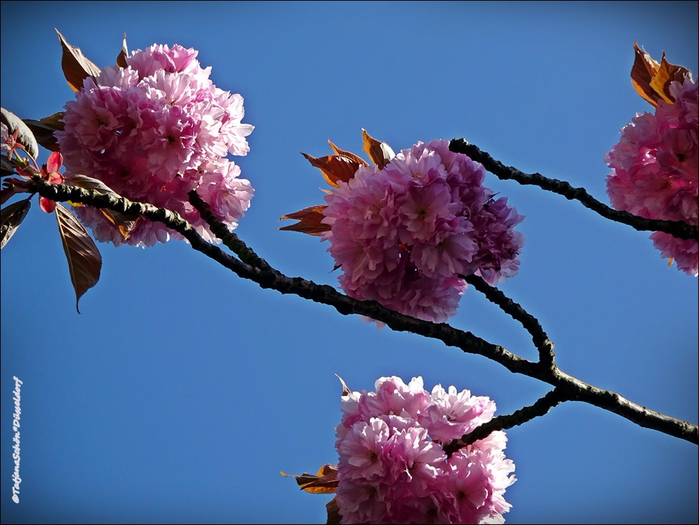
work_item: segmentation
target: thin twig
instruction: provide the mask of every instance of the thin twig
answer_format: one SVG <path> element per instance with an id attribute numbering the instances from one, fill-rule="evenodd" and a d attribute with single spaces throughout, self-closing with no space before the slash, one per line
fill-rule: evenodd
<path id="1" fill-rule="evenodd" d="M 554 344 L 549 338 L 543 329 L 537 318 L 526 312 L 523 307 L 509 298 L 499 289 L 491 286 L 480 277 L 475 275 L 466 276 L 458 275 L 480 292 L 484 294 L 487 299 L 500 307 L 503 311 L 522 324 L 532 337 L 533 342 L 539 353 L 540 362 L 547 366 L 553 366 L 555 361 Z"/>
<path id="2" fill-rule="evenodd" d="M 482 424 L 467 434 L 444 445 L 443 448 L 448 457 L 458 450 L 488 436 L 494 431 L 509 429 L 527 422 L 537 417 L 545 415 L 554 407 L 563 402 L 568 400 L 557 387 L 530 406 L 526 406 L 508 415 L 501 415 L 494 418 L 487 422 Z"/>
<path id="3" fill-rule="evenodd" d="M 473 160 L 483 165 L 485 169 L 504 180 L 512 179 L 523 185 L 536 185 L 545 190 L 565 196 L 569 200 L 576 200 L 605 218 L 628 225 L 639 231 L 661 231 L 682 239 L 699 240 L 699 227 L 691 225 L 682 221 L 674 221 L 647 219 L 624 211 L 615 210 L 593 198 L 584 188 L 574 188 L 567 182 L 548 178 L 538 173 L 528 174 L 522 172 L 513 167 L 506 166 L 475 146 L 462 139 L 453 139 L 450 143 L 449 149 L 454 152 L 465 154 Z"/>

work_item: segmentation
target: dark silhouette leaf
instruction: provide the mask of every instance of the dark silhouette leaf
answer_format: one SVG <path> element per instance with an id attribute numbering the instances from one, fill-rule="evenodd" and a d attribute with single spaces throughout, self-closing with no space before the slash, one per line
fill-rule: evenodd
<path id="1" fill-rule="evenodd" d="M 8 156 L 2 155 L 0 158 L 0 174 L 2 177 L 11 175 L 15 173 L 14 167 L 7 157 Z"/>
<path id="2" fill-rule="evenodd" d="M 54 135 L 54 131 L 64 130 L 64 124 L 62 120 L 65 112 L 57 112 L 40 120 L 24 119 L 24 122 L 34 135 L 38 144 L 50 151 L 59 151 L 59 146 L 57 140 Z"/>
<path id="3" fill-rule="evenodd" d="M 28 126 L 18 117 L 4 108 L 1 108 L 1 120 L 8 128 L 9 134 L 12 135 L 17 131 L 18 131 L 17 141 L 24 146 L 25 150 L 32 158 L 36 160 L 39 153 L 37 141 L 34 135 Z"/>
<path id="4" fill-rule="evenodd" d="M 89 288 L 93 287 L 99 280 L 102 262 L 101 256 L 93 240 L 77 218 L 61 203 L 57 203 L 55 209 L 60 235 L 68 263 L 71 279 L 76 295 L 76 310 L 80 313 L 78 305 L 79 300 Z"/>
<path id="5" fill-rule="evenodd" d="M 97 77 L 100 73 L 100 68 L 84 56 L 80 48 L 73 46 L 68 43 L 60 32 L 56 29 L 63 50 L 61 66 L 65 77 L 69 85 L 75 92 L 82 88 L 84 79 L 88 77 Z"/>
<path id="6" fill-rule="evenodd" d="M 327 515 L 327 519 L 326 524 L 331 525 L 339 525 L 341 522 L 341 517 L 338 506 L 336 497 L 333 497 L 326 505 Z"/>
<path id="7" fill-rule="evenodd" d="M 0 249 L 4 248 L 16 231 L 26 216 L 31 205 L 29 197 L 27 199 L 10 204 L 1 210 L 0 231 Z"/>

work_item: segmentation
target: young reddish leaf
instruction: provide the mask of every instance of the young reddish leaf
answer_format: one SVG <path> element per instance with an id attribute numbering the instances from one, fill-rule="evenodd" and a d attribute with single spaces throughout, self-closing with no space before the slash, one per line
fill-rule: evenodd
<path id="1" fill-rule="evenodd" d="M 327 518 L 326 525 L 339 525 L 341 522 L 341 517 L 338 506 L 336 497 L 334 497 L 326 504 Z"/>
<path id="2" fill-rule="evenodd" d="M 1 218 L 0 223 L 0 249 L 4 248 L 16 231 L 25 217 L 31 205 L 29 197 L 27 199 L 10 204 L 0 211 Z"/>
<path id="3" fill-rule="evenodd" d="M 660 65 L 643 49 L 638 47 L 637 42 L 634 43 L 635 58 L 631 73 L 632 84 L 639 95 L 655 107 L 661 98 L 670 104 L 675 102 L 669 91 L 669 86 L 672 81 L 678 81 L 682 82 L 691 75 L 690 71 L 682 66 L 673 65 L 666 60 L 664 51 Z"/>
<path id="4" fill-rule="evenodd" d="M 45 213 L 49 214 L 51 213 L 55 210 L 56 204 L 56 202 L 45 197 L 41 196 L 40 195 L 39 200 L 40 207 Z"/>
<path id="5" fill-rule="evenodd" d="M 65 77 L 69 85 L 75 92 L 82 88 L 83 80 L 88 77 L 97 77 L 100 73 L 100 68 L 84 56 L 82 52 L 78 47 L 70 45 L 65 39 L 61 33 L 56 29 L 61 45 L 63 49 L 61 66 Z"/>
<path id="6" fill-rule="evenodd" d="M 24 122 L 33 133 L 39 145 L 51 151 L 59 151 L 59 146 L 57 140 L 54 135 L 54 131 L 60 131 L 64 130 L 64 124 L 62 120 L 65 112 L 57 112 L 40 120 L 24 119 Z"/>
<path id="7" fill-rule="evenodd" d="M 652 89 L 662 97 L 667 103 L 675 103 L 674 97 L 670 94 L 669 87 L 672 81 L 678 81 L 683 84 L 685 78 L 690 75 L 689 70 L 681 66 L 670 64 L 666 59 L 664 51 L 660 66 L 656 74 L 651 81 L 650 85 Z"/>
<path id="8" fill-rule="evenodd" d="M 68 263 L 71 279 L 76 295 L 76 309 L 80 314 L 78 304 L 79 300 L 89 288 L 93 287 L 99 280 L 102 262 L 101 256 L 93 240 L 79 221 L 64 205 L 57 203 L 55 210 L 61 239 Z"/>
<path id="9" fill-rule="evenodd" d="M 107 209 L 99 209 L 102 213 L 120 232 L 124 239 L 128 239 L 138 220 L 139 215 L 130 215 Z M 70 176 L 66 181 L 76 186 L 85 189 L 92 189 L 102 193 L 120 197 L 115 191 L 99 180 L 85 175 L 76 174 Z M 70 203 L 74 206 L 82 206 L 82 204 L 76 203 Z"/>
<path id="10" fill-rule="evenodd" d="M 656 107 L 657 103 L 655 97 L 656 95 L 650 85 L 652 79 L 660 65 L 647 53 L 638 47 L 635 41 L 634 46 L 635 57 L 631 72 L 632 83 L 638 94 L 652 105 Z"/>
<path id="11" fill-rule="evenodd" d="M 25 150 L 33 159 L 37 159 L 39 152 L 36 138 L 31 129 L 18 117 L 4 108 L 1 108 L 1 121 L 7 126 L 9 135 L 13 135 L 17 131 L 18 133 L 16 141 L 23 146 Z"/>
<path id="12" fill-rule="evenodd" d="M 342 155 L 333 155 L 317 158 L 301 153 L 314 167 L 320 169 L 326 181 L 332 186 L 339 188 L 337 181 L 347 182 L 353 178 L 356 171 L 362 165 L 349 157 Z"/>
<path id="13" fill-rule="evenodd" d="M 368 163 L 360 157 L 350 152 L 342 150 L 338 148 L 328 139 L 328 143 L 337 155 L 344 156 L 349 158 L 353 160 L 359 164 L 363 166 L 368 166 Z"/>
<path id="14" fill-rule="evenodd" d="M 122 68 L 126 68 L 128 65 L 125 60 L 128 55 L 128 50 L 126 40 L 126 33 L 124 33 L 122 48 L 116 60 L 117 65 Z"/>
<path id="15" fill-rule="evenodd" d="M 395 155 L 394 151 L 390 147 L 387 143 L 378 141 L 370 136 L 364 129 L 362 129 L 363 141 L 363 149 L 374 163 L 378 166 L 379 170 L 383 169 Z"/>
<path id="16" fill-rule="evenodd" d="M 288 477 L 294 477 L 301 489 L 307 492 L 317 494 L 328 494 L 335 493 L 338 485 L 337 472 L 337 465 L 326 464 L 321 467 L 316 475 L 305 473 L 301 475 L 290 475 L 280 471 L 283 476 Z"/>
<path id="17" fill-rule="evenodd" d="M 323 232 L 330 231 L 331 227 L 327 224 L 321 222 L 324 217 L 322 212 L 328 205 L 317 205 L 308 207 L 301 210 L 281 217 L 280 220 L 287 219 L 291 219 L 300 220 L 297 223 L 279 228 L 279 230 L 296 231 L 312 235 L 321 235 Z"/>

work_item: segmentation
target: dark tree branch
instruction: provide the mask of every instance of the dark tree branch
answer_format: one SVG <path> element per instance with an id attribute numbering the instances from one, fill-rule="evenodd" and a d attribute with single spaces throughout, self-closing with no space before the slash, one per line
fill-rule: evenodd
<path id="1" fill-rule="evenodd" d="M 594 387 L 562 372 L 554 364 L 534 363 L 520 357 L 501 346 L 492 344 L 468 332 L 461 331 L 445 323 L 438 324 L 410 317 L 384 307 L 375 301 L 361 301 L 342 294 L 330 286 L 317 284 L 298 277 L 290 278 L 265 264 L 255 267 L 223 252 L 220 248 L 205 241 L 187 221 L 174 212 L 148 204 L 139 203 L 89 190 L 60 184 L 50 184 L 39 177 L 34 177 L 32 190 L 49 199 L 57 201 L 72 201 L 129 214 L 141 214 L 150 219 L 162 223 L 183 235 L 190 243 L 192 248 L 208 256 L 240 277 L 254 281 L 264 288 L 271 288 L 283 294 L 294 294 L 306 299 L 332 306 L 342 315 L 357 314 L 366 316 L 383 322 L 395 331 L 406 331 L 442 341 L 448 346 L 456 347 L 467 353 L 482 355 L 502 365 L 511 372 L 526 375 L 553 385 L 568 399 L 586 402 L 616 413 L 640 425 L 699 444 L 699 429 L 696 425 L 658 413 L 636 404 L 615 393 Z"/>
<path id="2" fill-rule="evenodd" d="M 536 318 L 524 310 L 520 305 L 509 298 L 501 291 L 497 288 L 491 286 L 480 277 L 475 275 L 466 276 L 458 275 L 475 288 L 486 296 L 486 298 L 498 306 L 506 313 L 521 323 L 524 328 L 531 334 L 533 342 L 539 352 L 540 362 L 548 367 L 554 366 L 555 356 L 553 349 L 554 345 L 545 332 Z"/>
<path id="3" fill-rule="evenodd" d="M 537 417 L 545 415 L 554 407 L 567 400 L 567 399 L 557 387 L 530 406 L 526 406 L 508 415 L 500 415 L 485 423 L 480 425 L 469 433 L 444 445 L 443 448 L 448 457 L 458 450 L 488 436 L 494 431 L 509 429 L 527 422 Z"/>
<path id="4" fill-rule="evenodd" d="M 487 170 L 503 180 L 512 179 L 523 185 L 535 185 L 547 190 L 564 196 L 570 200 L 575 199 L 591 210 L 608 219 L 628 225 L 639 231 L 659 231 L 667 233 L 681 239 L 699 240 L 699 227 L 680 221 L 654 220 L 637 216 L 624 211 L 615 210 L 593 198 L 584 188 L 574 188 L 567 182 L 548 178 L 538 173 L 526 174 L 513 167 L 506 166 L 494 159 L 486 152 L 480 150 L 477 146 L 470 144 L 463 139 L 453 139 L 450 143 L 449 149 L 454 152 L 465 154 L 473 160 L 482 164 Z"/>
<path id="5" fill-rule="evenodd" d="M 228 228 L 211 210 L 207 203 L 199 196 L 195 189 L 188 193 L 190 202 L 200 214 L 200 215 L 209 225 L 212 232 L 232 251 L 245 263 L 251 266 L 270 271 L 274 271 L 271 267 L 265 260 L 261 258 L 232 232 Z"/>

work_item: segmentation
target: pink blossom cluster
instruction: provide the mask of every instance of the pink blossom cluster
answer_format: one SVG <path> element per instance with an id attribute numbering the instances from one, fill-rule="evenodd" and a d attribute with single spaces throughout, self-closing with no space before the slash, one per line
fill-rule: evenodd
<path id="1" fill-rule="evenodd" d="M 375 382 L 376 392 L 352 392 L 342 397 L 344 415 L 336 430 L 336 447 L 339 452 L 337 502 L 343 523 L 504 523 L 503 515 L 512 506 L 504 500 L 504 492 L 514 481 L 514 463 L 503 454 L 507 439 L 504 432 L 497 431 L 447 457 L 441 445 L 461 436 L 493 418 L 496 407 L 494 402 L 485 396 L 472 396 L 468 390 L 458 392 L 453 385 L 447 390 L 436 384 L 431 393 L 424 390 L 422 377 L 413 378 L 407 386 L 399 377 L 381 377 Z"/>
<path id="2" fill-rule="evenodd" d="M 250 181 L 240 178 L 240 167 L 225 158 L 229 154 L 246 155 L 249 149 L 246 137 L 253 131 L 253 126 L 241 123 L 244 113 L 242 96 L 218 89 L 209 78 L 211 67 L 202 69 L 197 58 L 198 51 L 180 46 L 154 45 L 143 51 L 139 50 L 126 57 L 127 67 L 106 67 L 97 78 L 86 78 L 74 101 L 65 104 L 64 131 L 55 132 L 69 174 L 80 174 L 99 179 L 117 193 L 131 200 L 146 202 L 178 212 L 208 240 L 215 239 L 197 211 L 189 204 L 187 193 L 195 188 L 211 207 L 214 214 L 233 229 L 249 206 L 253 193 Z M 76 212 L 81 220 L 92 228 L 96 239 L 121 244 L 149 246 L 180 235 L 141 216 L 126 240 L 100 211 L 91 207 L 78 207 Z"/>
<path id="3" fill-rule="evenodd" d="M 483 186 L 484 168 L 464 155 L 449 151 L 447 140 L 436 140 L 427 144 L 419 142 L 411 148 L 402 150 L 381 170 L 375 166 L 362 166 L 347 183 L 339 182 L 339 187 L 327 195 L 323 222 L 331 226 L 331 230 L 323 234 L 323 240 L 331 240 L 329 251 L 343 272 L 339 279 L 343 290 L 349 295 L 358 299 L 376 300 L 387 307 L 421 319 L 442 322 L 453 315 L 467 283 L 457 275 L 477 274 L 493 285 L 517 273 L 519 265 L 519 253 L 525 239 L 513 227 L 523 219 L 503 196 L 495 201 L 493 192 Z"/>
<path id="4" fill-rule="evenodd" d="M 659 100 L 655 114 L 644 112 L 635 116 L 631 123 L 622 128 L 620 142 L 605 156 L 605 160 L 613 171 L 607 178 L 607 192 L 614 207 L 646 218 L 683 221 L 693 225 L 698 225 L 698 196 L 697 127 L 699 123 L 697 107 L 697 84 L 688 76 L 683 82 L 674 81 L 668 86 L 675 103 Z M 663 258 L 674 258 L 679 269 L 696 276 L 698 269 L 698 243 L 694 240 L 683 240 L 662 232 L 655 232 L 650 236 Z"/>

